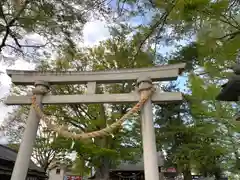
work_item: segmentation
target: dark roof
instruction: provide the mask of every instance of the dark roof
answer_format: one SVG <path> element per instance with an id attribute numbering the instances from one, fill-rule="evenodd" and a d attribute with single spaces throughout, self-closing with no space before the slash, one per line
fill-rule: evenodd
<path id="1" fill-rule="evenodd" d="M 13 162 L 14 163 L 17 157 L 17 151 L 14 150 L 6 146 L 0 144 L 0 159 L 7 161 Z M 29 168 L 29 170 L 36 171 L 40 173 L 45 173 L 45 171 L 41 168 L 34 164 L 33 161 L 30 161 Z"/>
<path id="2" fill-rule="evenodd" d="M 143 158 L 141 158 L 137 163 L 125 162 L 120 164 L 120 165 L 113 169 L 110 170 L 113 171 L 144 171 L 144 165 Z M 164 163 L 161 157 L 161 155 L 159 152 L 158 161 L 158 165 L 159 167 L 163 166 L 163 162 Z"/>
<path id="3" fill-rule="evenodd" d="M 217 95 L 216 100 L 225 101 L 238 101 L 239 96 L 240 92 L 240 77 L 239 75 L 235 75 L 231 77 L 228 82 L 223 85 L 222 86 L 221 92 Z"/>

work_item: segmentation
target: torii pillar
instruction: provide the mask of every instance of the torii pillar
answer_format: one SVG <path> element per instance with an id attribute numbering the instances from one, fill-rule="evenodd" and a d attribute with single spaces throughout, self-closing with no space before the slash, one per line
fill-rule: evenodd
<path id="1" fill-rule="evenodd" d="M 32 107 L 31 106 L 25 129 L 22 139 L 15 164 L 14 167 L 11 178 L 11 180 L 21 180 L 26 179 L 27 173 L 28 173 L 28 169 L 31 158 L 32 153 L 34 144 L 36 137 L 37 132 L 40 119 L 37 114 L 34 108 Z M 43 81 L 36 81 L 35 83 L 35 87 L 32 92 L 35 96 L 36 94 L 36 100 L 39 105 L 40 108 L 41 106 L 41 102 L 43 95 L 45 95 L 48 91 L 49 87 L 48 83 L 47 83 Z"/>
<path id="2" fill-rule="evenodd" d="M 143 152 L 144 168 L 144 172 L 145 180 L 159 180 L 158 160 L 158 156 L 157 152 L 156 143 L 155 131 L 153 119 L 153 111 L 151 98 L 149 98 L 145 103 L 142 108 L 141 113 L 141 124 L 142 134 Z M 151 88 L 152 88 L 152 82 L 151 78 L 145 77 L 141 78 L 140 77 L 137 81 L 138 87 L 139 85 L 139 90 L 142 96 L 143 94 Z"/>

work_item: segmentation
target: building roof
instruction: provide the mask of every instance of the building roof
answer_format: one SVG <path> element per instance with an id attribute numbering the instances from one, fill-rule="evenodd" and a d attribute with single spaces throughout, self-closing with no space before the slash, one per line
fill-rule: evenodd
<path id="1" fill-rule="evenodd" d="M 58 162 L 52 162 L 54 163 L 50 164 L 48 170 L 51 170 L 56 168 L 60 168 L 66 170 L 67 170 L 68 166 L 65 164 Z"/>
<path id="2" fill-rule="evenodd" d="M 0 144 L 0 160 L 3 160 L 13 163 L 16 161 L 17 155 L 17 151 L 10 148 L 6 146 Z M 33 161 L 30 161 L 29 168 L 30 171 L 34 171 L 40 173 L 45 173 L 45 171 L 41 168 L 34 164 Z"/>
<path id="3" fill-rule="evenodd" d="M 143 158 L 141 158 L 137 163 L 125 162 L 121 163 L 120 165 L 113 169 L 110 170 L 113 171 L 144 171 L 144 165 Z M 161 152 L 158 152 L 158 165 L 159 167 L 163 166 L 164 162 L 163 162 L 164 160 L 162 155 Z"/>
<path id="4" fill-rule="evenodd" d="M 142 157 L 137 163 L 133 163 L 128 161 L 122 163 L 118 166 L 115 168 L 110 169 L 111 174 L 112 173 L 123 172 L 128 172 L 126 173 L 137 171 L 144 171 L 144 162 Z M 162 153 L 163 152 L 158 152 L 158 166 L 159 168 L 164 166 L 164 157 Z M 160 171 L 163 172 L 166 177 L 168 176 L 170 177 L 176 175 L 176 171 L 168 173 L 170 172 L 167 171 Z M 88 178 L 89 179 L 94 179 L 96 175 L 95 173 L 94 175 Z M 169 168 L 172 169 L 174 168 Z"/>

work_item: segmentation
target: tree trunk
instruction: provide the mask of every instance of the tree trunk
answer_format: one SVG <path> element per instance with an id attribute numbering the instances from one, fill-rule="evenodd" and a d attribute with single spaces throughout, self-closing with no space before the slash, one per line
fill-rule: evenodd
<path id="1" fill-rule="evenodd" d="M 222 172 L 220 168 L 216 168 L 214 173 L 215 179 L 216 180 L 220 180 L 221 178 Z"/>
<path id="2" fill-rule="evenodd" d="M 96 174 L 95 179 L 98 180 L 109 180 L 109 161 L 107 157 L 102 157 L 101 159 L 101 163 L 100 167 L 96 168 Z"/>
<path id="3" fill-rule="evenodd" d="M 192 180 L 192 178 L 191 171 L 188 169 L 187 169 L 183 171 L 184 180 Z"/>
<path id="4" fill-rule="evenodd" d="M 96 166 L 96 174 L 95 179 L 98 180 L 109 180 L 110 161 L 109 157 L 107 157 L 107 155 L 103 155 L 98 158 L 100 159 L 99 162 L 100 162 L 98 166 L 97 168 Z M 106 118 L 104 105 L 100 105 L 100 112 L 99 110 L 100 116 L 100 120 L 101 118 L 100 124 L 97 125 L 101 128 L 99 129 L 105 128 L 107 123 L 106 122 Z M 101 148 L 107 148 L 109 144 L 108 143 L 108 138 L 107 136 L 105 137 L 95 138 L 95 144 Z"/>

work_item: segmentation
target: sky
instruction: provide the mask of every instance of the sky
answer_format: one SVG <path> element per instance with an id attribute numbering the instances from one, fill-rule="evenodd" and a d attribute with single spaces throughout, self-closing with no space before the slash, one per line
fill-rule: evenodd
<path id="1" fill-rule="evenodd" d="M 86 23 L 86 24 L 83 31 L 84 41 L 84 45 L 87 46 L 91 46 L 95 45 L 101 41 L 105 40 L 110 37 L 110 34 L 108 30 L 105 22 L 101 21 L 93 21 Z M 14 65 L 10 66 L 5 65 L 1 59 L 0 60 L 0 72 L 2 72 L 0 75 L 0 80 L 1 84 L 0 89 L 0 99 L 7 96 L 9 92 L 11 85 L 11 80 L 6 73 L 6 69 L 27 70 L 34 70 L 35 66 L 34 64 L 28 62 L 21 59 L 17 60 Z M 12 107 L 7 107 L 2 104 L 0 104 L 0 125 L 6 115 Z"/>
<path id="2" fill-rule="evenodd" d="M 92 21 L 85 24 L 83 31 L 84 46 L 92 46 L 97 44 L 101 41 L 103 41 L 109 38 L 110 34 L 108 30 L 106 22 L 98 20 L 94 21 Z M 1 84 L 0 89 L 0 99 L 6 97 L 9 93 L 9 92 L 11 85 L 11 79 L 7 76 L 6 71 L 6 69 L 27 70 L 34 70 L 35 66 L 32 64 L 21 59 L 17 60 L 14 65 L 8 67 L 2 63 L 4 62 L 0 60 L 0 72 L 2 72 L 0 75 L 0 80 Z M 7 107 L 2 103 L 0 103 L 0 125 L 4 119 L 8 114 L 10 112 L 11 112 L 12 107 L 11 106 Z M 164 54 L 168 53 L 173 50 L 174 50 L 174 47 L 162 47 L 160 50 L 162 54 Z M 186 77 L 180 77 L 178 80 L 180 89 L 181 88 L 183 88 L 186 81 Z M 129 23 L 137 25 L 139 22 L 143 21 L 143 19 L 139 19 L 135 18 Z M 0 140 L 0 144 L 6 141 L 2 139 L 3 142 L 1 142 L 1 137 Z M 183 43 L 185 42 L 180 42 Z"/>

